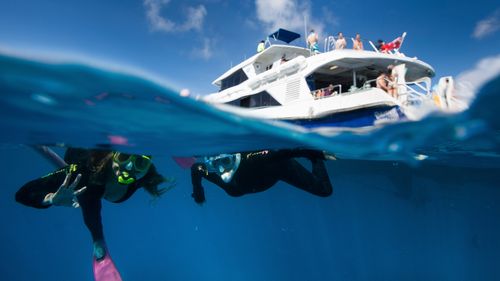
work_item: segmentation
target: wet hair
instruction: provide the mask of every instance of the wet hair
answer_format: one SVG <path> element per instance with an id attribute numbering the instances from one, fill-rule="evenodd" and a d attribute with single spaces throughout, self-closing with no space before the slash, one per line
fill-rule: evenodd
<path id="1" fill-rule="evenodd" d="M 156 198 L 160 197 L 163 194 L 171 189 L 175 186 L 175 180 L 172 178 L 166 178 L 157 172 L 156 167 L 152 164 L 149 169 L 145 176 L 138 180 L 136 184 L 143 188 L 147 192 L 152 196 Z M 161 188 L 158 186 L 163 183 L 167 183 L 168 185 L 167 187 Z"/>
<path id="2" fill-rule="evenodd" d="M 91 150 L 76 148 L 68 148 L 65 154 L 64 159 L 66 163 L 71 164 L 77 164 L 81 170 L 89 174 L 89 183 L 98 185 L 102 185 L 106 183 L 106 176 L 111 170 L 111 165 L 106 165 L 112 158 L 112 152 L 105 150 Z"/>

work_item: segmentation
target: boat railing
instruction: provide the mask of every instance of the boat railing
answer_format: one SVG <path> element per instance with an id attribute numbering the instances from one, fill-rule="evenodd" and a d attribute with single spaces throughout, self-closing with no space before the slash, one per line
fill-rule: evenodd
<path id="1" fill-rule="evenodd" d="M 335 49 L 335 45 L 336 39 L 335 40 L 334 36 L 327 36 L 324 41 L 324 52 L 328 52 Z"/>
<path id="2" fill-rule="evenodd" d="M 335 50 L 335 43 L 337 39 L 335 39 L 335 36 L 330 35 L 325 37 L 324 42 L 324 52 L 329 52 Z M 400 56 L 405 56 L 404 54 L 399 51 L 400 47 L 388 51 L 382 52 L 379 50 L 371 40 L 361 40 L 363 41 L 367 41 L 375 53 L 385 53 Z M 403 36 L 406 36 L 406 33 L 403 33 Z M 352 41 L 354 41 L 354 38 L 351 38 Z"/>
<path id="3" fill-rule="evenodd" d="M 366 89 L 374 87 L 372 85 L 372 83 L 376 83 L 377 78 L 376 78 L 374 79 L 373 79 L 365 81 L 362 87 L 362 89 Z"/>
<path id="4" fill-rule="evenodd" d="M 424 101 L 432 99 L 432 95 L 430 95 L 430 91 L 428 81 L 423 80 L 421 81 L 417 81 L 405 83 L 400 83 L 396 84 L 398 90 L 397 95 L 398 93 L 398 98 L 403 104 L 408 105 L 420 105 L 424 103 Z"/>
<path id="5" fill-rule="evenodd" d="M 398 99 L 406 105 L 413 104 L 420 104 L 431 97 L 430 92 L 430 81 L 424 78 L 413 82 L 403 83 L 395 83 L 391 80 L 385 77 L 385 81 L 389 84 L 395 86 Z M 361 88 L 356 88 L 356 92 L 357 91 L 365 89 L 369 89 L 377 86 L 373 86 L 373 83 L 376 83 L 377 78 L 365 81 Z"/>

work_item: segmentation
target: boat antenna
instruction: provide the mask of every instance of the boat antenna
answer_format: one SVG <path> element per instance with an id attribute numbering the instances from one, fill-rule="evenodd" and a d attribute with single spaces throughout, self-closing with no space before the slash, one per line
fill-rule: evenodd
<path id="1" fill-rule="evenodd" d="M 306 48 L 307 48 L 307 35 L 308 37 L 307 28 L 307 17 L 305 13 L 303 14 L 304 18 L 304 32 L 305 30 L 304 36 L 304 40 Z"/>

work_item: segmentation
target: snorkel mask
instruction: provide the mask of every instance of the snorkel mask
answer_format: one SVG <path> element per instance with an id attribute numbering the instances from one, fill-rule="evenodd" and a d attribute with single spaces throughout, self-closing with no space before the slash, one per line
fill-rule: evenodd
<path id="1" fill-rule="evenodd" d="M 205 157 L 204 162 L 208 172 L 213 172 L 220 176 L 223 181 L 227 183 L 230 182 L 235 173 L 239 166 L 241 159 L 241 153 L 235 154 L 223 154 L 213 157 Z"/>
<path id="2" fill-rule="evenodd" d="M 113 155 L 113 169 L 116 174 L 119 183 L 125 185 L 129 185 L 133 183 L 138 179 L 143 177 L 147 172 L 151 165 L 151 157 L 143 155 L 133 155 L 116 152 Z"/>

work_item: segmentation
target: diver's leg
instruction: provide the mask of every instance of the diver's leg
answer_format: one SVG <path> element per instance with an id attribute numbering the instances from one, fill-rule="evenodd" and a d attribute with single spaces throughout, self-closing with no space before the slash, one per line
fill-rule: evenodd
<path id="1" fill-rule="evenodd" d="M 103 190 L 101 190 L 95 186 L 90 186 L 87 191 L 78 196 L 78 201 L 81 208 L 82 213 L 85 225 L 86 225 L 92 237 L 93 243 L 93 253 L 96 260 L 100 260 L 104 258 L 106 254 L 106 250 L 101 214 L 101 210 L 102 206 L 101 199 Z"/>
<path id="2" fill-rule="evenodd" d="M 332 194 L 333 192 L 333 188 L 325 165 L 325 161 L 318 158 L 316 158 L 311 160 L 312 164 L 312 173 L 316 180 L 319 181 L 321 186 L 322 186 L 322 190 L 327 191 L 325 192 L 329 194 L 327 196 Z"/>
<path id="3" fill-rule="evenodd" d="M 285 182 L 298 188 L 318 196 L 326 197 L 332 194 L 333 190 L 324 164 L 322 160 L 316 159 L 312 159 L 313 169 L 313 173 L 310 172 L 294 159 L 290 159 L 281 169 L 281 180 L 285 181 Z"/>

